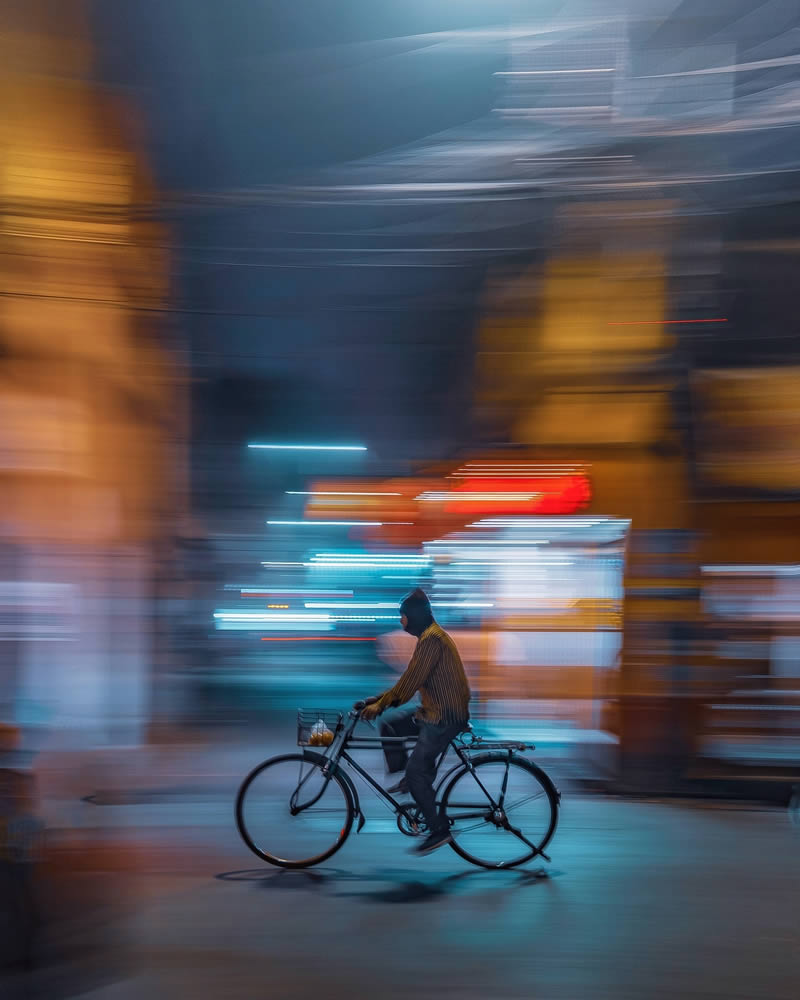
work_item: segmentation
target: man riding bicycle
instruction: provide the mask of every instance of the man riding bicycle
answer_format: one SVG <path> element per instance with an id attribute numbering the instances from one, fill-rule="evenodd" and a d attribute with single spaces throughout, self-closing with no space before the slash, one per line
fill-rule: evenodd
<path id="1" fill-rule="evenodd" d="M 390 792 L 410 792 L 425 818 L 430 835 L 414 850 L 419 854 L 426 854 L 452 841 L 449 824 L 436 810 L 434 786 L 437 759 L 457 734 L 466 728 L 469 718 L 470 689 L 460 656 L 453 640 L 434 620 L 428 598 L 421 589 L 415 589 L 400 605 L 401 623 L 404 630 L 419 639 L 408 667 L 395 685 L 362 710 L 361 717 L 369 722 L 388 708 L 406 704 L 419 690 L 421 703 L 420 707 L 394 712 L 381 723 L 380 731 L 383 737 L 418 737 L 409 758 L 402 743 L 384 743 L 384 751 L 389 773 L 405 771 L 405 777 Z"/>

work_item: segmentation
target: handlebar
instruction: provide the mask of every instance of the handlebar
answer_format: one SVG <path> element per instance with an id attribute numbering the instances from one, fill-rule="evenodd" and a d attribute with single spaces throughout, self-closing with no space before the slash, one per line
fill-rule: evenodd
<path id="1" fill-rule="evenodd" d="M 355 702 L 353 706 L 353 712 L 360 712 L 368 705 L 373 704 L 380 699 L 376 696 L 371 696 L 365 699 Z"/>

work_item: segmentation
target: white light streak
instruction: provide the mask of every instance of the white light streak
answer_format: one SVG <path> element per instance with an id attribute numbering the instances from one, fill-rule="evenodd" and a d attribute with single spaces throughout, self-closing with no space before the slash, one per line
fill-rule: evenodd
<path id="1" fill-rule="evenodd" d="M 326 615 L 298 613 L 277 613 L 230 611 L 215 612 L 213 616 L 215 620 L 222 621 L 263 622 L 316 621 L 332 621 L 331 615 Z"/>
<path id="2" fill-rule="evenodd" d="M 303 564 L 307 568 L 346 569 L 356 570 L 371 569 L 406 569 L 419 571 L 427 568 L 425 564 L 415 563 L 373 562 L 368 562 L 359 560 L 349 561 L 332 560 L 328 561 L 314 561 Z"/>
<path id="3" fill-rule="evenodd" d="M 559 106 L 527 107 L 511 108 L 507 107 L 494 109 L 499 112 L 511 116 L 515 115 L 558 114 L 578 114 L 587 112 L 610 111 L 613 105 L 595 105 L 593 106 Z"/>
<path id="4" fill-rule="evenodd" d="M 473 609 L 490 608 L 494 607 L 494 603 L 484 602 L 431 602 L 432 607 L 439 608 Z"/>
<path id="5" fill-rule="evenodd" d="M 394 609 L 397 614 L 390 616 L 378 616 L 383 620 L 383 618 L 395 620 L 399 615 L 399 602 L 353 603 L 340 603 L 306 602 L 305 607 L 309 609 L 348 610 L 379 610 Z M 495 606 L 491 603 L 481 602 L 434 602 L 430 604 L 435 608 L 490 608 Z"/>
<path id="6" fill-rule="evenodd" d="M 352 597 L 354 593 L 350 590 L 330 590 L 313 588 L 295 589 L 286 589 L 272 590 L 264 588 L 252 587 L 248 588 L 226 587 L 225 589 L 240 590 L 241 596 L 255 596 L 259 597 L 263 596 L 274 597 L 295 596 L 300 597 L 304 596 L 329 597 Z M 296 565 L 303 565 L 299 563 Z"/>
<path id="7" fill-rule="evenodd" d="M 800 64 L 800 53 L 792 55 L 714 67 L 643 76 L 635 79 L 656 79 L 691 76 L 696 76 L 753 71 L 790 65 Z"/>
<path id="8" fill-rule="evenodd" d="M 542 70 L 518 71 L 498 71 L 494 73 L 495 76 L 510 77 L 544 76 L 561 75 L 584 74 L 613 73 L 617 71 L 615 67 L 600 67 L 596 68 L 566 69 Z"/>
<path id="9" fill-rule="evenodd" d="M 426 562 L 430 562 L 430 556 L 424 554 L 404 553 L 371 553 L 367 552 L 363 553 L 359 552 L 354 553 L 342 552 L 322 552 L 317 554 L 311 558 L 331 560 L 332 559 L 345 559 L 349 560 L 358 559 L 364 559 L 369 561 L 382 560 L 393 560 L 407 562 L 413 560 L 417 560 Z"/>
<path id="10" fill-rule="evenodd" d="M 625 521 L 619 521 L 615 518 L 565 518 L 561 519 L 541 517 L 488 517 L 472 523 L 470 528 L 535 528 L 539 531 L 557 530 L 561 528 L 592 528 L 602 524 L 612 525 L 617 524 L 621 527 L 627 527 L 629 522 Z M 509 539 L 505 544 L 512 544 Z"/>
<path id="11" fill-rule="evenodd" d="M 394 609 L 399 609 L 399 602 L 383 602 L 369 603 L 353 602 L 337 603 L 315 602 L 306 602 L 304 606 L 309 609 L 347 610 L 350 609 L 369 610 Z"/>
<path id="12" fill-rule="evenodd" d="M 482 545 L 493 546 L 497 548 L 512 549 L 524 545 L 547 545 L 551 543 L 548 539 L 438 539 L 424 543 L 428 545 L 455 546 L 473 546 Z"/>
<path id="13" fill-rule="evenodd" d="M 223 611 L 213 613 L 215 621 L 224 625 L 232 625 L 247 626 L 259 628 L 265 626 L 276 626 L 315 623 L 396 621 L 399 612 L 391 615 L 350 615 L 322 614 L 315 612 L 288 613 L 240 612 Z"/>

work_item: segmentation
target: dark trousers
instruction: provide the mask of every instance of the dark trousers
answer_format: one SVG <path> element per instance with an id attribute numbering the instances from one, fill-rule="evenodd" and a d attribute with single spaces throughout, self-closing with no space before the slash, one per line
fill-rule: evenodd
<path id="1" fill-rule="evenodd" d="M 384 743 L 384 752 L 389 773 L 404 770 L 410 793 L 424 815 L 429 831 L 437 831 L 443 824 L 436 810 L 434 786 L 437 759 L 456 735 L 464 729 L 465 723 L 447 724 L 434 724 L 418 721 L 414 717 L 414 709 L 389 714 L 381 723 L 380 732 L 383 737 L 418 737 L 409 757 L 404 744 Z"/>

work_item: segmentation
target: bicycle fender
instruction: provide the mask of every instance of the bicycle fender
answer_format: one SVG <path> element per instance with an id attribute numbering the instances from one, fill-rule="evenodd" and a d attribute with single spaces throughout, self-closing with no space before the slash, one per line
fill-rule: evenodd
<path id="1" fill-rule="evenodd" d="M 506 752 L 488 750 L 474 755 L 471 759 L 474 764 L 491 761 L 500 763 L 508 759 L 520 761 L 532 769 L 545 787 L 551 790 L 559 805 L 561 801 L 561 793 L 550 777 L 539 765 L 518 753 L 513 753 L 509 758 Z"/>
<path id="2" fill-rule="evenodd" d="M 458 770 L 464 767 L 463 763 L 459 761 L 451 767 L 443 774 L 441 776 L 437 775 L 435 786 L 435 790 L 437 794 L 443 787 L 445 782 Z"/>
<path id="3" fill-rule="evenodd" d="M 310 762 L 318 764 L 323 767 L 327 765 L 331 774 L 337 774 L 344 781 L 352 800 L 355 813 L 358 818 L 357 827 L 357 834 L 362 830 L 366 820 L 360 806 L 360 801 L 357 789 L 349 774 L 337 764 L 333 764 L 326 756 L 311 750 L 305 749 L 303 753 L 303 758 Z"/>

